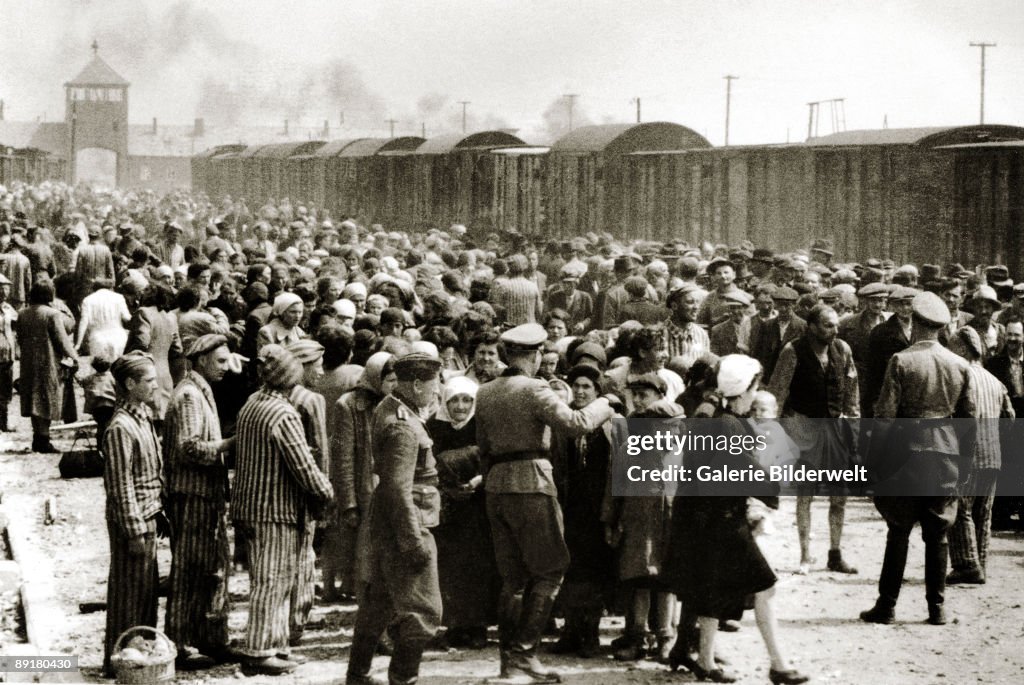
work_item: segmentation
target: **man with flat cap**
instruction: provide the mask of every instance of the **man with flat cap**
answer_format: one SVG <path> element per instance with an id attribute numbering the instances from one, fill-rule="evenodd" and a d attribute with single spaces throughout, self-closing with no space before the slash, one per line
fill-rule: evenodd
<path id="1" fill-rule="evenodd" d="M 222 439 L 220 420 L 211 384 L 217 384 L 228 370 L 230 355 L 227 337 L 209 333 L 191 341 L 186 351 L 192 367 L 174 390 L 167 410 L 164 449 L 167 459 L 165 494 L 168 515 L 172 525 L 172 563 L 166 619 L 166 633 L 178 647 L 180 667 L 186 668 L 201 665 L 189 648 L 218 662 L 228 660 L 228 583 L 230 571 L 230 548 L 227 533 L 228 471 L 224 456 L 234 446 L 234 438 Z"/>
<path id="2" fill-rule="evenodd" d="M 686 282 L 668 292 L 666 299 L 666 303 L 671 313 L 664 325 L 665 348 L 671 360 L 681 356 L 683 363 L 690 365 L 703 355 L 710 351 L 710 339 L 708 333 L 695 322 L 703 295 L 701 289 L 694 283 Z"/>
<path id="3" fill-rule="evenodd" d="M 290 601 L 298 573 L 298 554 L 302 523 L 314 512 L 325 510 L 333 499 L 333 490 L 329 480 L 320 470 L 306 441 L 301 418 L 288 399 L 292 390 L 302 380 L 303 366 L 292 354 L 278 344 L 263 346 L 259 354 L 261 389 L 250 397 L 238 415 L 236 441 L 236 473 L 231 501 L 231 513 L 237 529 L 241 529 L 249 542 L 250 608 L 245 638 L 240 652 L 246 656 L 242 672 L 277 675 L 293 671 L 303 661 L 289 650 Z"/>
<path id="4" fill-rule="evenodd" d="M 307 443 L 319 468 L 325 475 L 330 473 L 326 413 L 326 399 L 316 390 L 323 375 L 323 361 L 324 347 L 319 343 L 309 338 L 288 344 L 285 349 L 292 353 L 303 368 L 302 381 L 293 388 L 289 399 L 298 412 L 302 421 Z M 291 600 L 290 634 L 293 642 L 302 636 L 315 600 L 315 563 L 316 559 L 313 542 L 317 522 L 307 512 L 307 519 L 300 524 L 300 543 L 296 585 L 293 589 Z"/>
<path id="5" fill-rule="evenodd" d="M 706 273 L 714 281 L 715 289 L 704 299 L 697 317 L 697 323 L 709 328 L 729 317 L 730 304 L 726 296 L 740 289 L 735 285 L 736 273 L 733 263 L 726 258 L 720 257 L 711 261 L 706 268 Z"/>
<path id="6" fill-rule="evenodd" d="M 894 354 L 887 366 L 881 391 L 874 408 L 875 423 L 872 432 L 868 464 L 879 478 L 876 488 L 875 505 L 889 527 L 879 583 L 879 596 L 873 608 L 860 614 L 862 621 L 877 623 L 894 623 L 896 603 L 901 589 L 913 525 L 920 523 L 925 546 L 925 581 L 929 624 L 945 624 L 944 595 L 948 558 L 948 532 L 956 517 L 957 489 L 966 480 L 974 450 L 974 433 L 951 421 L 950 417 L 976 418 L 974 381 L 967 362 L 937 342 L 940 329 L 950 321 L 949 309 L 936 294 L 928 292 L 916 294 L 911 301 L 913 344 Z M 906 419 L 927 419 L 908 423 Z M 902 419 L 901 424 L 889 419 Z"/>
<path id="7" fill-rule="evenodd" d="M 865 395 L 861 401 L 868 411 L 867 417 L 872 416 L 873 407 L 880 393 L 888 363 L 894 354 L 910 346 L 913 326 L 913 299 L 920 291 L 904 286 L 894 286 L 887 299 L 894 314 L 873 329 L 868 338 L 867 378 L 864 387 Z"/>
<path id="8" fill-rule="evenodd" d="M 749 294 L 742 290 L 737 289 L 725 295 L 725 299 L 728 305 L 729 318 L 713 326 L 709 335 L 711 352 L 719 356 L 724 356 L 739 352 L 740 327 L 749 312 L 753 300 Z"/>
<path id="9" fill-rule="evenodd" d="M 552 427 L 573 438 L 592 432 L 614 415 L 606 398 L 600 398 L 576 412 L 563 402 L 545 381 L 535 378 L 541 359 L 541 348 L 547 336 L 542 325 L 528 324 L 515 327 L 502 335 L 509 366 L 499 377 L 481 387 L 476 398 L 477 441 L 486 470 L 485 485 L 488 512 L 502 588 L 498 605 L 502 678 L 524 674 L 539 682 L 561 682 L 558 676 L 541 666 L 536 652 L 569 561 L 550 457 Z"/>
<path id="10" fill-rule="evenodd" d="M 374 411 L 371 426 L 371 450 L 374 456 L 373 469 L 379 480 L 370 504 L 371 554 L 371 573 L 357 612 L 346 678 L 347 685 L 367 685 L 378 682 L 369 675 L 373 656 L 384 631 L 389 628 L 395 647 L 387 673 L 390 685 L 412 685 L 418 678 L 423 651 L 440 626 L 442 604 L 437 567 L 437 548 L 430 529 L 438 525 L 440 517 L 440 498 L 436 463 L 424 420 L 424 411 L 431 405 L 439 389 L 440 359 L 422 352 L 410 352 L 398 357 L 394 367 L 398 383 L 394 392 L 383 399 Z"/>
<path id="11" fill-rule="evenodd" d="M 749 338 L 749 355 L 760 362 L 764 371 L 764 377 L 767 383 L 773 373 L 781 351 L 788 343 L 798 339 L 804 334 L 806 327 L 805 321 L 793 312 L 799 296 L 795 290 L 787 286 L 782 286 L 769 291 L 777 315 L 764 320 L 761 316 L 755 316 L 751 322 Z"/>
<path id="12" fill-rule="evenodd" d="M 885 305 L 890 291 L 884 284 L 876 282 L 861 287 L 857 293 L 863 309 L 856 314 L 840 321 L 838 336 L 850 346 L 857 372 L 861 410 L 861 416 L 871 416 L 871 407 L 868 400 L 868 366 L 870 358 L 870 336 L 875 327 L 886 321 Z"/>
<path id="13" fill-rule="evenodd" d="M 545 311 L 556 309 L 564 309 L 568 314 L 570 319 L 566 323 L 572 336 L 580 334 L 590 329 L 591 321 L 594 315 L 594 303 L 591 294 L 579 289 L 578 284 L 587 271 L 586 264 L 577 260 L 566 263 L 560 270 L 560 283 L 550 286 L 547 291 L 545 303 Z"/>

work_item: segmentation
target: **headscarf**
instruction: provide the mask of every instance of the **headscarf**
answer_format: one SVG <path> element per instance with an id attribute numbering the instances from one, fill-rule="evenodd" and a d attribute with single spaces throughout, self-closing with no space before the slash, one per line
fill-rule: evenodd
<path id="1" fill-rule="evenodd" d="M 288 308 L 296 304 L 302 304 L 303 302 L 300 296 L 291 292 L 283 292 L 275 297 L 272 308 L 272 317 L 279 319 L 285 312 Z"/>
<path id="2" fill-rule="evenodd" d="M 382 392 L 381 388 L 383 380 L 383 370 L 386 365 L 393 356 L 390 352 L 377 352 L 369 357 L 366 362 L 363 373 L 357 383 L 357 387 L 370 391 L 379 396 Z"/>
<path id="3" fill-rule="evenodd" d="M 724 357 L 720 360 L 717 382 L 718 389 L 725 398 L 737 397 L 747 391 L 756 376 L 762 372 L 762 368 L 760 362 L 746 355 L 738 354 L 732 354 Z"/>
<path id="4" fill-rule="evenodd" d="M 267 344 L 259 352 L 259 360 L 262 364 L 262 381 L 269 387 L 277 390 L 290 389 L 301 381 L 303 374 L 302 364 L 296 359 L 294 355 L 278 344 Z"/>
<path id="5" fill-rule="evenodd" d="M 226 336 L 218 334 L 207 334 L 196 337 L 187 343 L 185 354 L 186 358 L 192 359 L 196 357 L 207 353 L 223 345 L 228 345 L 228 340 Z"/>
<path id="6" fill-rule="evenodd" d="M 454 430 L 459 430 L 466 426 L 475 414 L 475 401 L 479 385 L 471 379 L 464 376 L 455 376 L 446 381 L 443 389 L 441 401 L 436 414 L 436 419 L 449 423 Z M 451 417 L 447 406 L 449 401 L 459 395 L 469 395 L 473 400 L 473 405 L 468 415 L 464 420 L 457 422 Z"/>

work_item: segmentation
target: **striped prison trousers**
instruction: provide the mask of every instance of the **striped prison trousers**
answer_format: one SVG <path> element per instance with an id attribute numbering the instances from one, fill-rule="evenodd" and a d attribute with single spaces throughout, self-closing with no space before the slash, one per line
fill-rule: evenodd
<path id="1" fill-rule="evenodd" d="M 249 615 L 243 652 L 250 657 L 262 658 L 288 652 L 289 647 L 290 601 L 297 577 L 299 538 L 299 530 L 294 524 L 261 522 L 252 522 L 244 524 L 249 544 L 249 574 L 250 582 Z"/>
<path id="2" fill-rule="evenodd" d="M 992 510 L 999 473 L 999 469 L 974 469 L 970 477 L 972 496 L 960 496 L 957 517 L 949 533 L 949 548 L 951 567 L 957 571 L 965 571 L 980 570 L 984 575 L 986 571 L 987 555 L 991 531 Z"/>
<path id="3" fill-rule="evenodd" d="M 172 562 L 170 578 L 170 594 L 167 605 L 166 620 L 166 633 L 180 650 L 188 645 L 204 653 L 221 649 L 228 644 L 228 616 L 230 610 L 228 584 L 230 573 L 230 551 L 227 530 L 226 503 L 184 494 L 173 494 L 168 503 L 168 515 L 172 528 Z"/>
<path id="4" fill-rule="evenodd" d="M 132 555 L 129 550 L 129 538 L 125 536 L 117 524 L 108 518 L 107 524 L 110 546 L 110 567 L 107 584 L 107 604 L 104 652 L 104 671 L 110 671 L 110 658 L 117 639 L 127 629 L 137 626 L 156 627 L 157 623 L 159 575 L 157 557 L 156 525 L 153 519 L 148 519 L 145 536 L 146 544 L 145 552 L 140 555 Z"/>
<path id="5" fill-rule="evenodd" d="M 291 637 L 297 639 L 302 633 L 311 613 L 315 597 L 315 569 L 316 557 L 313 544 L 316 525 L 315 521 L 307 520 L 303 528 L 298 533 L 298 551 L 296 567 L 296 581 L 290 596 L 291 612 L 289 628 Z"/>

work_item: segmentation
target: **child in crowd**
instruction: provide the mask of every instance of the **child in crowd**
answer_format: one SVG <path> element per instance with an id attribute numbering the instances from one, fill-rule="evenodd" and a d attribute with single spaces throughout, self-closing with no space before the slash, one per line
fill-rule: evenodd
<path id="1" fill-rule="evenodd" d="M 92 358 L 91 365 L 91 374 L 83 367 L 84 374 L 80 372 L 79 381 L 84 390 L 84 412 L 91 414 L 97 425 L 96 434 L 96 444 L 102 453 L 103 436 L 114 412 L 116 399 L 114 378 L 110 372 L 112 360 L 103 355 L 97 355 Z"/>

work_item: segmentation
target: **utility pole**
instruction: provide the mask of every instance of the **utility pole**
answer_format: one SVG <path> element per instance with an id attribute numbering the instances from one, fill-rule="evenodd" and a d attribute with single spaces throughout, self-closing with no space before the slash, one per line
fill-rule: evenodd
<path id="1" fill-rule="evenodd" d="M 641 123 L 641 99 L 639 96 L 635 98 L 636 108 L 636 123 Z"/>
<path id="2" fill-rule="evenodd" d="M 390 138 L 394 138 L 394 127 L 396 122 L 397 124 L 397 120 L 393 119 L 389 119 L 385 120 L 390 126 Z"/>
<path id="3" fill-rule="evenodd" d="M 996 47 L 996 43 L 976 42 L 972 42 L 968 44 L 972 47 L 977 47 L 981 49 L 980 76 L 980 124 L 984 124 L 985 89 L 986 63 L 986 49 L 990 47 Z"/>
<path id="4" fill-rule="evenodd" d="M 426 135 L 425 122 L 421 122 L 421 137 L 425 139 Z"/>
<path id="5" fill-rule="evenodd" d="M 462 132 L 466 134 L 467 128 L 467 106 L 471 103 L 468 101 L 458 101 L 462 106 Z"/>
<path id="6" fill-rule="evenodd" d="M 344 126 L 345 122 L 345 117 L 344 110 L 340 112 L 339 122 L 339 126 Z"/>
<path id="7" fill-rule="evenodd" d="M 568 102 L 568 112 L 569 130 L 572 131 L 573 129 L 573 112 L 575 99 L 580 95 L 576 94 L 565 94 L 563 97 L 567 98 Z"/>
<path id="8" fill-rule="evenodd" d="M 727 75 L 723 77 L 727 82 L 726 104 L 725 123 L 725 138 L 724 145 L 729 146 L 730 113 L 731 107 L 731 87 L 732 81 L 738 79 L 738 76 L 731 75 Z"/>

